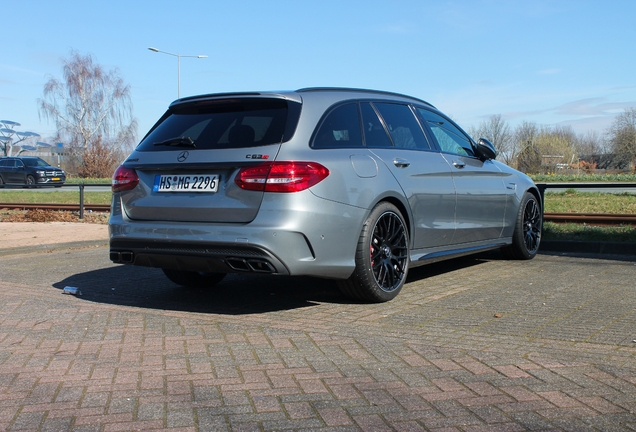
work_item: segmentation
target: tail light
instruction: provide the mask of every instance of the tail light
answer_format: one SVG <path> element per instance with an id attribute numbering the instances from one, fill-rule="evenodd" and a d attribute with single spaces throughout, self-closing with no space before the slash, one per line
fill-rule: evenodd
<path id="1" fill-rule="evenodd" d="M 134 189 L 139 182 L 139 178 L 135 170 L 122 165 L 118 167 L 113 175 L 112 182 L 112 192 L 119 192 Z"/>
<path id="2" fill-rule="evenodd" d="M 329 174 L 329 170 L 320 164 L 313 162 L 302 162 L 290 161 L 288 162 L 271 162 L 243 168 L 238 173 L 235 178 L 235 183 L 243 189 L 248 190 L 271 192 L 298 192 L 310 188 L 326 178 Z"/>

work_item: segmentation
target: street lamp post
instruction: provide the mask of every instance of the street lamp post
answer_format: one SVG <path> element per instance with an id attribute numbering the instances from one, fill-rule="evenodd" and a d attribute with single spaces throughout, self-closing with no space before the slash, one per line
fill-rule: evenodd
<path id="1" fill-rule="evenodd" d="M 182 57 L 199 58 L 206 58 L 209 56 L 205 55 L 184 55 L 172 53 L 164 51 L 158 49 L 153 47 L 149 47 L 148 49 L 154 52 L 162 53 L 173 56 L 177 57 L 178 61 L 178 98 L 180 98 L 180 60 Z"/>

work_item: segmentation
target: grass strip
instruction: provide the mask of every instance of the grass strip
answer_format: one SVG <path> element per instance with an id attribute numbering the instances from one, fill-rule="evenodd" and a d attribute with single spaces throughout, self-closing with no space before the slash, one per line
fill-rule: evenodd
<path id="1" fill-rule="evenodd" d="M 25 203 L 34 204 L 38 203 L 57 204 L 79 204 L 79 191 L 54 191 L 44 192 L 24 190 L 6 190 L 0 192 L 0 202 L 4 203 L 27 204 Z M 89 192 L 85 190 L 84 195 L 84 204 L 111 204 L 112 192 Z"/>
<path id="2" fill-rule="evenodd" d="M 580 192 L 573 189 L 569 189 L 562 192 L 546 192 L 545 197 L 545 212 L 552 213 L 598 213 L 621 214 L 636 214 L 636 194 L 625 193 L 617 194 L 598 192 Z"/>
<path id="3" fill-rule="evenodd" d="M 545 196 L 545 211 L 552 213 L 598 213 L 621 214 L 636 214 L 636 194 L 625 193 L 621 194 L 613 194 L 598 192 L 580 192 L 570 189 L 563 192 L 547 192 Z M 0 190 L 0 202 L 9 203 L 24 203 L 79 204 L 79 192 L 58 190 L 45 192 L 26 189 L 13 189 L 11 190 Z M 85 204 L 111 204 L 111 192 L 93 192 L 85 190 L 84 194 Z"/>
<path id="4" fill-rule="evenodd" d="M 636 182 L 636 173 L 604 174 L 563 174 L 551 173 L 549 174 L 534 174 L 528 175 L 537 183 L 564 182 Z"/>

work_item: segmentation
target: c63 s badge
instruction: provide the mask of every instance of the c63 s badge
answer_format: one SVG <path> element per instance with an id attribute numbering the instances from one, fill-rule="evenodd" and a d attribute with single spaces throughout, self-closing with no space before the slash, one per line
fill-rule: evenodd
<path id="1" fill-rule="evenodd" d="M 246 157 L 248 159 L 269 159 L 269 155 L 253 154 L 247 154 Z"/>

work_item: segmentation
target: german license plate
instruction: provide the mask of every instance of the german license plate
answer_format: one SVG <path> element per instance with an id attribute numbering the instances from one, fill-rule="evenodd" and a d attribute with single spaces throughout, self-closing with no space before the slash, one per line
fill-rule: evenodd
<path id="1" fill-rule="evenodd" d="M 213 193 L 218 191 L 219 181 L 219 175 L 215 174 L 191 174 L 187 175 L 156 175 L 153 187 L 153 192 L 206 192 Z"/>

